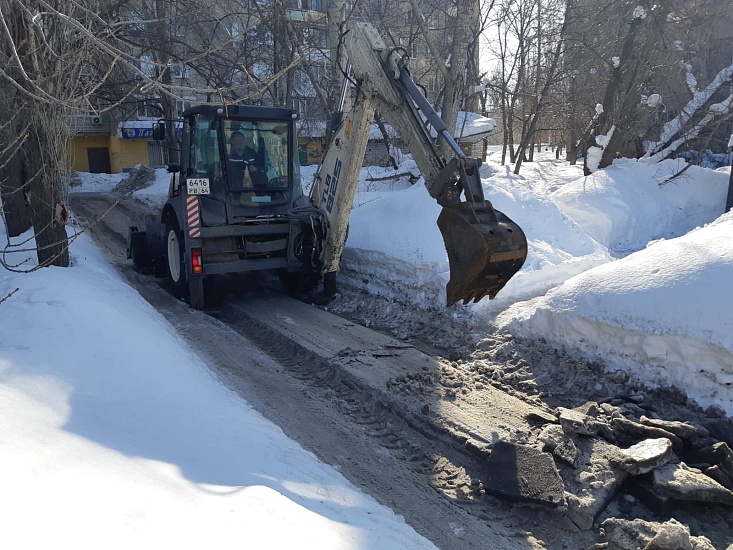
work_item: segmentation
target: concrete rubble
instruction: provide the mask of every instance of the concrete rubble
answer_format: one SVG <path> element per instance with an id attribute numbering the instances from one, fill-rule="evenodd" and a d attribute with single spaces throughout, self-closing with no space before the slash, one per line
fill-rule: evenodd
<path id="1" fill-rule="evenodd" d="M 536 504 L 543 504 L 555 507 L 564 506 L 565 502 L 563 482 L 550 455 L 539 451 L 535 448 L 508 442 L 498 441 L 493 447 L 486 465 L 487 472 L 484 483 L 487 492 L 501 498 Z"/>
<path id="2" fill-rule="evenodd" d="M 615 466 L 635 476 L 647 473 L 666 464 L 672 455 L 672 443 L 669 439 L 663 438 L 657 438 L 655 439 L 646 439 L 626 449 L 620 449 L 617 457 L 612 458 L 611 463 Z"/>
<path id="3" fill-rule="evenodd" d="M 691 468 L 683 463 L 678 464 L 669 464 L 653 470 L 653 482 L 655 489 L 665 495 L 678 500 L 721 503 L 733 507 L 733 492 L 727 489 L 701 471 L 695 468 Z"/>
<path id="4" fill-rule="evenodd" d="M 531 420 L 537 427 L 536 436 L 529 442 L 537 448 L 532 451 L 530 446 L 519 446 L 501 441 L 493 443 L 488 461 L 488 474 L 484 482 L 487 492 L 504 499 L 517 500 L 558 507 L 581 529 L 592 529 L 607 506 L 617 496 L 625 492 L 629 500 L 645 505 L 656 514 L 668 515 L 672 510 L 703 503 L 733 507 L 733 452 L 726 442 L 715 439 L 705 427 L 691 422 L 669 421 L 638 413 L 647 411 L 632 402 L 625 402 L 619 405 L 589 403 L 576 409 L 556 408 L 553 415 L 533 413 Z M 691 536 L 689 528 L 673 519 L 659 523 L 610 518 L 602 522 L 601 531 L 606 539 L 597 548 L 713 549 L 708 538 Z M 564 488 L 564 496 L 558 501 L 558 476 Z M 557 468 L 550 465 L 551 458 Z"/>
<path id="5" fill-rule="evenodd" d="M 478 343 L 469 361 L 464 362 L 459 353 L 449 361 L 439 361 L 387 335 L 360 334 L 367 329 L 343 321 L 343 330 L 350 338 L 348 347 L 301 329 L 299 336 L 325 360 L 338 366 L 339 374 L 364 387 L 384 388 L 384 400 L 405 413 L 409 422 L 447 435 L 479 460 L 470 463 L 470 491 L 478 498 L 485 493 L 504 500 L 548 508 L 541 513 L 560 518 L 569 528 L 590 532 L 606 519 L 616 516 L 627 518 L 626 509 L 635 508 L 664 522 L 679 508 L 728 507 L 733 475 L 733 429 L 723 410 L 694 410 L 700 422 L 668 420 L 661 415 L 676 418 L 667 403 L 685 407 L 688 398 L 680 391 L 670 389 L 651 391 L 621 372 L 603 375 L 603 365 L 592 365 L 584 375 L 593 388 L 600 384 L 595 400 L 581 401 L 578 394 L 560 395 L 576 381 L 575 363 L 559 370 L 547 353 L 538 363 L 546 365 L 540 372 L 518 352 L 513 339 L 493 338 Z M 294 329 L 283 316 L 272 320 L 270 329 L 291 335 Z M 660 548 L 674 528 L 669 525 L 654 543 Z M 260 318 L 249 300 L 246 315 Z M 540 391 L 536 379 L 552 380 Z M 715 515 L 727 518 L 728 508 Z M 309 308 L 303 318 L 316 315 Z M 697 536 L 699 526 L 691 526 Z"/>
<path id="6" fill-rule="evenodd" d="M 638 519 L 632 521 L 610 518 L 601 523 L 601 536 L 605 541 L 595 545 L 592 550 L 635 550 L 639 549 L 662 550 L 716 550 L 710 541 L 705 537 L 691 536 L 689 528 L 673 518 L 663 523 L 649 522 Z"/>

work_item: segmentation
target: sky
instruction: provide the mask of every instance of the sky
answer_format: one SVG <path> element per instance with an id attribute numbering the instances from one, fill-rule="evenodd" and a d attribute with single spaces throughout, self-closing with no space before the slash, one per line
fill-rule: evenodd
<path id="1" fill-rule="evenodd" d="M 0 301 L 0 330 L 0 506 L 4 541 L 15 541 L 13 549 L 48 547 L 60 540 L 74 540 L 76 548 L 215 547 L 237 539 L 249 547 L 345 548 L 433 548 L 394 513 L 354 487 L 334 469 L 319 462 L 219 382 L 169 323 L 119 277 L 85 233 L 71 243 L 72 268 L 46 268 L 25 275 L 0 268 Z M 670 180 L 685 165 L 675 160 L 651 165 L 623 159 L 588 177 L 543 151 L 538 162 L 524 164 L 518 177 L 491 154 L 481 170 L 487 198 L 522 227 L 530 245 L 525 265 L 495 299 L 458 307 L 486 322 L 487 331 L 506 329 L 520 336 L 540 338 L 629 372 L 648 383 L 682 385 L 702 406 L 717 405 L 733 415 L 733 315 L 729 312 L 733 299 L 733 214 L 723 214 L 730 170 L 693 168 Z M 368 166 L 362 170 L 340 276 L 370 292 L 399 298 L 415 308 L 439 308 L 444 303 L 449 264 L 435 220 L 441 210 L 420 183 L 376 181 L 390 170 Z M 82 185 L 73 192 L 106 191 L 118 184 L 123 176 L 81 174 Z M 134 194 L 139 200 L 161 205 L 167 192 L 168 174 L 158 169 L 156 183 Z M 32 265 L 29 252 L 12 252 L 5 261 L 22 269 Z M 414 164 L 408 155 L 397 171 L 407 173 Z M 306 187 L 312 179 L 314 167 L 303 169 Z"/>

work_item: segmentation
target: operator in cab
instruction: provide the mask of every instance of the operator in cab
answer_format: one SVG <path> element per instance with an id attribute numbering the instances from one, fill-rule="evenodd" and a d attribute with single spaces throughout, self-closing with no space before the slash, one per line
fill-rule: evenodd
<path id="1" fill-rule="evenodd" d="M 230 137 L 230 148 L 228 160 L 230 183 L 234 189 L 250 189 L 258 187 L 266 186 L 267 182 L 264 159 L 257 152 L 252 141 L 248 144 L 243 133 L 239 131 L 234 131 Z"/>

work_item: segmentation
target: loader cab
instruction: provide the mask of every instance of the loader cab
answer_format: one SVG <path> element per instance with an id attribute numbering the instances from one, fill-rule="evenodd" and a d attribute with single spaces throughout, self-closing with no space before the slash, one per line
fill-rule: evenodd
<path id="1" fill-rule="evenodd" d="M 212 225 L 234 223 L 238 220 L 264 215 L 284 215 L 303 197 L 297 151 L 296 122 L 297 112 L 288 109 L 248 106 L 218 106 L 202 105 L 183 112 L 184 125 L 182 145 L 181 192 L 201 195 L 204 219 L 207 213 Z"/>

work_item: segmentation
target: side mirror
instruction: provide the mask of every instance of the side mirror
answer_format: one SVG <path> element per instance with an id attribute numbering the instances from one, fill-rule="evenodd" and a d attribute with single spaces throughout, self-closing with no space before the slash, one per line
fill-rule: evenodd
<path id="1" fill-rule="evenodd" d="M 174 174 L 180 172 L 181 168 L 179 163 L 168 163 L 170 164 L 166 164 L 166 170 L 168 173 L 172 173 Z"/>
<path id="2" fill-rule="evenodd" d="M 165 139 L 166 130 L 164 122 L 154 122 L 153 125 L 153 139 L 157 141 L 161 141 Z"/>

